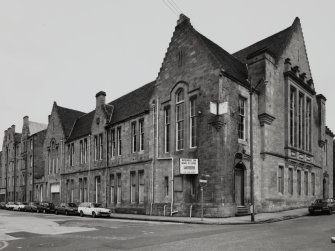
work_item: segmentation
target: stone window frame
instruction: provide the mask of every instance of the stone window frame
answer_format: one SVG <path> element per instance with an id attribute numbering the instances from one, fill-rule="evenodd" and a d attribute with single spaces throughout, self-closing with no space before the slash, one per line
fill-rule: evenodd
<path id="1" fill-rule="evenodd" d="M 176 151 L 179 151 L 184 150 L 185 146 L 185 98 L 185 92 L 184 88 L 180 87 L 175 93 L 175 111 L 176 137 Z"/>
<path id="2" fill-rule="evenodd" d="M 278 193 L 284 195 L 285 189 L 285 184 L 284 180 L 285 176 L 285 170 L 284 165 L 280 164 L 278 166 L 277 175 L 278 179 L 277 177 L 277 187 Z"/>
<path id="3" fill-rule="evenodd" d="M 197 148 L 198 144 L 197 129 L 197 120 L 198 116 L 197 112 L 198 104 L 198 97 L 197 95 L 193 95 L 189 97 L 189 136 L 190 134 L 189 139 L 190 148 Z M 194 104 L 194 109 L 192 109 L 192 104 Z M 193 143 L 193 138 L 195 138 L 194 142 Z M 194 132 L 194 136 L 192 135 Z"/>
<path id="4" fill-rule="evenodd" d="M 144 118 L 140 118 L 138 123 L 139 137 L 139 151 L 140 153 L 144 152 L 144 149 L 145 135 Z"/>
<path id="5" fill-rule="evenodd" d="M 297 169 L 297 184 L 296 182 L 297 190 L 297 195 L 300 196 L 301 196 L 302 186 L 302 181 L 301 183 L 302 179 L 302 171 L 301 169 Z"/>
<path id="6" fill-rule="evenodd" d="M 164 151 L 165 153 L 169 153 L 171 150 L 171 114 L 171 109 L 170 105 L 168 105 L 164 107 Z"/>

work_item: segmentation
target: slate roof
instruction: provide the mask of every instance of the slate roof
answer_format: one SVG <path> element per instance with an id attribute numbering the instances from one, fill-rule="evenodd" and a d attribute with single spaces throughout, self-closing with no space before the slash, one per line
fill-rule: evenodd
<path id="1" fill-rule="evenodd" d="M 58 113 L 65 135 L 66 139 L 69 136 L 75 122 L 77 118 L 78 118 L 84 115 L 85 113 L 75 110 L 63 107 L 57 105 L 57 109 Z"/>
<path id="2" fill-rule="evenodd" d="M 332 132 L 328 126 L 326 126 L 325 129 L 326 134 L 327 134 L 332 137 L 334 137 L 335 136 L 333 132 Z"/>
<path id="3" fill-rule="evenodd" d="M 299 18 L 296 18 L 291 26 L 275 34 L 255 43 L 241 50 L 234 53 L 233 54 L 236 58 L 240 60 L 241 62 L 246 63 L 248 58 L 259 53 L 263 52 L 267 52 L 271 55 L 277 60 L 281 55 L 290 39 L 295 28 L 295 26 L 300 24 L 300 22 Z"/>
<path id="4" fill-rule="evenodd" d="M 83 137 L 90 134 L 91 132 L 91 128 L 95 113 L 95 110 L 92 111 L 78 118 L 73 126 L 73 130 L 72 130 L 67 142 Z"/>
<path id="5" fill-rule="evenodd" d="M 149 102 L 153 94 L 155 85 L 155 80 L 115 100 L 109 103 L 110 106 L 111 104 L 114 108 L 110 124 L 114 124 L 125 120 L 133 116 L 135 116 L 150 110 L 150 106 Z"/>
<path id="6" fill-rule="evenodd" d="M 243 83 L 246 83 L 246 80 L 248 76 L 248 73 L 247 68 L 245 64 L 241 62 L 229 53 L 216 44 L 212 41 L 200 33 L 198 31 L 194 30 L 196 33 L 204 43 L 205 45 L 208 49 L 218 61 L 222 67 L 224 71 L 238 80 Z"/>

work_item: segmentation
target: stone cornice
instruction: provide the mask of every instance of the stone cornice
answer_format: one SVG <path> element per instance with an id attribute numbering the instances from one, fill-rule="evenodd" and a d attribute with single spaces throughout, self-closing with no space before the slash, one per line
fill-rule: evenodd
<path id="1" fill-rule="evenodd" d="M 265 124 L 269 125 L 273 124 L 272 123 L 275 119 L 276 118 L 267 113 L 261 113 L 263 114 L 259 114 L 258 116 L 260 123 L 261 126 L 264 126 Z"/>

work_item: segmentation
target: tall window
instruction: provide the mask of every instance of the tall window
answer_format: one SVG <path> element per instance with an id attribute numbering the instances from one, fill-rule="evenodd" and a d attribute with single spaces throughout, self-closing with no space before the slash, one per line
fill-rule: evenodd
<path id="1" fill-rule="evenodd" d="M 239 98 L 238 109 L 239 113 L 238 128 L 238 138 L 244 140 L 246 139 L 246 103 L 246 99 L 240 96 Z"/>
<path id="2" fill-rule="evenodd" d="M 115 178 L 114 174 L 111 174 L 110 177 L 110 203 L 113 204 L 114 204 L 115 188 Z"/>
<path id="3" fill-rule="evenodd" d="M 304 149 L 305 142 L 304 137 L 304 132 L 305 128 L 304 127 L 305 125 L 304 120 L 305 116 L 304 102 L 304 94 L 303 94 L 299 92 L 298 112 L 298 147 L 302 149 Z"/>
<path id="4" fill-rule="evenodd" d="M 165 145 L 165 152 L 170 152 L 170 107 L 166 107 L 164 110 L 165 124 L 165 141 L 164 139 Z"/>
<path id="5" fill-rule="evenodd" d="M 136 131 L 136 122 L 132 122 L 131 125 L 131 139 L 132 139 L 131 143 L 132 147 L 132 151 L 133 153 L 136 152 L 136 143 L 137 145 L 136 138 L 137 140 L 136 136 L 137 138 Z"/>
<path id="6" fill-rule="evenodd" d="M 144 120 L 142 119 L 140 120 L 139 121 L 139 129 L 140 143 L 139 141 L 140 145 L 140 149 L 138 150 L 143 151 L 144 151 Z"/>
<path id="7" fill-rule="evenodd" d="M 71 146 L 70 163 L 70 166 L 73 166 L 74 164 L 74 143 L 72 143 Z"/>
<path id="8" fill-rule="evenodd" d="M 167 176 L 165 176 L 164 181 L 164 190 L 165 196 L 168 196 L 169 194 L 169 177 Z"/>
<path id="9" fill-rule="evenodd" d="M 48 150 L 48 174 L 51 174 L 51 161 L 50 150 Z"/>
<path id="10" fill-rule="evenodd" d="M 83 202 L 83 185 L 82 178 L 79 178 L 79 201 L 82 202 Z"/>
<path id="11" fill-rule="evenodd" d="M 116 153 L 116 140 L 115 135 L 115 131 L 114 128 L 111 132 L 111 154 L 112 158 L 115 157 Z"/>
<path id="12" fill-rule="evenodd" d="M 94 160 L 96 161 L 98 157 L 97 150 L 98 152 L 98 140 L 97 136 L 94 136 Z"/>
<path id="13" fill-rule="evenodd" d="M 117 137 L 118 151 L 118 155 L 121 155 L 122 153 L 122 144 L 121 131 L 121 127 L 118 127 L 117 130 Z"/>
<path id="14" fill-rule="evenodd" d="M 139 186 L 138 188 L 139 204 L 143 204 L 144 202 L 144 172 L 143 170 L 138 172 L 138 182 Z"/>
<path id="15" fill-rule="evenodd" d="M 301 195 L 301 170 L 297 170 L 297 194 L 300 195 Z"/>
<path id="16" fill-rule="evenodd" d="M 311 139 L 312 135 L 311 126 L 312 112 L 311 103 L 311 99 L 307 98 L 306 101 L 306 147 L 307 151 L 311 152 Z"/>
<path id="17" fill-rule="evenodd" d="M 305 194 L 307 197 L 308 193 L 308 173 L 306 170 L 304 173 L 304 186 Z"/>
<path id="18" fill-rule="evenodd" d="M 83 155 L 83 142 L 84 141 L 80 140 L 80 164 L 84 163 L 83 162 L 83 158 L 84 160 Z"/>
<path id="19" fill-rule="evenodd" d="M 84 162 L 87 163 L 87 158 L 88 154 L 87 156 L 88 150 L 88 148 L 87 139 L 84 139 Z"/>
<path id="20" fill-rule="evenodd" d="M 279 192 L 283 194 L 284 192 L 284 168 L 283 166 L 279 166 L 278 173 L 278 192 Z"/>
<path id="21" fill-rule="evenodd" d="M 95 179 L 95 202 L 97 203 L 101 202 L 101 181 L 100 176 L 96 176 Z"/>
<path id="22" fill-rule="evenodd" d="M 293 169 L 291 168 L 289 168 L 288 184 L 288 190 L 289 194 L 293 195 Z"/>
<path id="23" fill-rule="evenodd" d="M 130 186 L 131 184 L 130 191 L 130 195 L 131 203 L 135 203 L 136 201 L 136 173 L 134 172 L 130 172 Z"/>
<path id="24" fill-rule="evenodd" d="M 117 176 L 117 203 L 121 203 L 121 198 L 122 200 L 121 196 L 122 194 L 121 187 L 122 189 L 121 184 L 122 184 L 121 181 L 121 173 L 118 173 Z"/>
<path id="25" fill-rule="evenodd" d="M 196 116 L 197 104 L 197 100 L 194 96 L 190 101 L 190 147 L 196 147 L 197 145 L 197 140 L 196 129 L 197 131 L 196 124 Z"/>
<path id="26" fill-rule="evenodd" d="M 290 89 L 290 120 L 289 118 L 290 124 L 290 145 L 292 146 L 296 146 L 296 135 L 295 131 L 296 125 L 296 88 L 292 87 Z"/>
<path id="27" fill-rule="evenodd" d="M 327 144 L 328 146 L 328 142 L 326 139 L 324 147 L 324 160 L 325 166 L 328 166 L 328 148 Z"/>
<path id="28" fill-rule="evenodd" d="M 59 166 L 59 158 L 58 147 L 56 147 L 56 173 L 60 173 Z"/>
<path id="29" fill-rule="evenodd" d="M 315 193 L 315 173 L 312 173 L 311 175 L 312 189 L 312 194 L 314 197 Z"/>
<path id="30" fill-rule="evenodd" d="M 99 134 L 99 159 L 102 160 L 103 158 L 103 134 Z"/>
<path id="31" fill-rule="evenodd" d="M 184 91 L 183 89 L 179 89 L 176 94 L 176 150 L 183 150 L 184 148 Z"/>

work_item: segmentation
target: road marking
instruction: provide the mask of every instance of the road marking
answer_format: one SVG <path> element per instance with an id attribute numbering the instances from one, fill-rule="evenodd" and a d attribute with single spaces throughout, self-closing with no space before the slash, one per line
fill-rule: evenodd
<path id="1" fill-rule="evenodd" d="M 0 241 L 0 250 L 1 250 L 7 247 L 8 246 L 8 242 L 4 241 Z"/>

